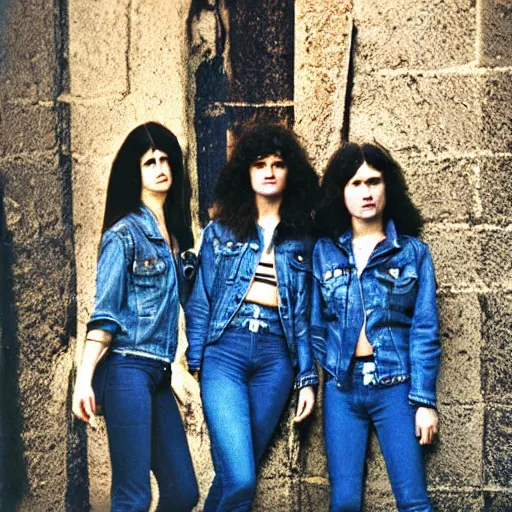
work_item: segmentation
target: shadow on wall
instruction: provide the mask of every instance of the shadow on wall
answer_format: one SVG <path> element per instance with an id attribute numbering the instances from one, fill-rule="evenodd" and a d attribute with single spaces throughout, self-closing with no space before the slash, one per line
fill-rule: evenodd
<path id="1" fill-rule="evenodd" d="M 7 40 L 8 36 L 7 25 L 7 12 L 10 0 L 0 0 L 0 66 L 5 59 L 7 51 Z"/>
<path id="2" fill-rule="evenodd" d="M 0 176 L 0 322 L 0 497 L 0 512 L 8 512 L 16 510 L 26 488 L 26 471 L 23 456 L 23 449 L 21 439 L 21 416 L 19 403 L 18 380 L 18 350 L 16 309 L 14 303 L 14 298 L 12 272 L 12 247 L 10 241 L 10 234 L 7 230 L 4 203 L 4 191 L 3 177 Z"/>

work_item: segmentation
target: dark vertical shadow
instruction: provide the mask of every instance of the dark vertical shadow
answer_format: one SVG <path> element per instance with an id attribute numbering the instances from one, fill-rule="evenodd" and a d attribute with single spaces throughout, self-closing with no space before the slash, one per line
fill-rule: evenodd
<path id="1" fill-rule="evenodd" d="M 67 308 L 66 317 L 66 339 L 76 338 L 76 320 L 77 316 L 76 295 L 76 264 L 74 256 L 74 248 L 72 170 L 70 127 L 70 105 L 57 100 L 61 94 L 69 91 L 69 76 L 68 53 L 69 29 L 68 0 L 54 0 L 54 32 L 55 49 L 57 64 L 54 75 L 55 91 L 55 98 L 58 114 L 58 126 L 57 130 L 59 169 L 61 173 L 61 206 L 62 224 L 64 228 L 63 236 L 67 253 L 72 261 L 70 266 L 71 272 L 67 286 L 70 298 Z M 85 424 L 79 421 L 74 422 L 72 418 L 71 403 L 75 371 L 69 375 L 68 383 L 65 421 L 68 422 L 66 470 L 67 481 L 65 501 L 66 511 L 80 512 L 90 510 L 87 451 L 87 437 Z"/>
<path id="2" fill-rule="evenodd" d="M 208 209 L 212 204 L 214 183 L 218 172 L 226 160 L 227 143 L 226 139 L 227 121 L 225 110 L 223 105 L 227 97 L 227 78 L 222 55 L 226 38 L 226 32 L 220 13 L 220 1 L 215 2 L 212 6 L 207 0 L 194 0 L 191 5 L 187 22 L 188 47 L 192 47 L 192 42 L 193 25 L 204 10 L 214 12 L 217 22 L 217 34 L 215 54 L 201 63 L 195 73 L 196 91 L 194 109 L 194 127 L 196 135 L 197 166 L 198 172 L 199 219 L 202 226 L 206 225 L 209 219 Z"/>
<path id="3" fill-rule="evenodd" d="M 293 126 L 294 116 L 293 101 L 294 79 L 294 0 L 279 2 L 272 0 L 251 3 L 238 0 L 229 0 L 210 2 L 203 0 L 194 0 L 191 6 L 187 22 L 188 48 L 192 48 L 193 25 L 204 11 L 214 11 L 217 21 L 217 33 L 215 55 L 205 58 L 195 73 L 196 87 L 194 128 L 196 133 L 199 204 L 200 221 L 203 226 L 209 221 L 208 209 L 212 202 L 214 185 L 218 173 L 227 160 L 228 144 L 233 143 L 247 124 L 266 122 L 275 122 Z M 225 8 L 221 13 L 221 2 Z M 229 40 L 229 53 L 226 45 Z M 229 67 L 229 77 L 226 71 Z"/>
<path id="4" fill-rule="evenodd" d="M 11 0 L 0 0 L 0 66 L 2 66 L 7 54 L 8 36 L 7 23 L 8 25 L 7 14 L 8 8 Z"/>
<path id="5" fill-rule="evenodd" d="M 72 186 L 72 161 L 70 155 L 70 109 L 68 104 L 62 103 L 58 105 L 59 121 L 58 135 L 59 141 L 59 168 L 62 174 L 61 202 L 64 231 L 63 236 L 66 241 L 66 250 L 73 262 L 70 266 L 70 274 L 68 286 L 70 299 L 67 305 L 66 320 L 66 339 L 76 338 L 77 327 L 76 322 L 77 315 L 76 294 L 76 264 L 74 256 L 73 203 Z M 71 371 L 68 382 L 65 420 L 68 422 L 66 463 L 66 471 L 67 475 L 65 503 L 66 511 L 71 512 L 90 511 L 88 468 L 87 433 L 85 423 L 73 420 L 71 406 L 75 371 Z"/>
<path id="6" fill-rule="evenodd" d="M 19 399 L 18 376 L 18 358 L 19 348 L 17 334 L 17 318 L 12 274 L 13 252 L 11 242 L 11 236 L 7 229 L 4 202 L 4 177 L 0 175 L 0 512 L 7 512 L 15 511 L 25 492 L 27 479 L 21 437 L 21 415 Z"/>
<path id="7" fill-rule="evenodd" d="M 341 142 L 349 142 L 350 124 L 350 113 L 354 80 L 354 65 L 356 52 L 357 34 L 357 29 L 354 25 L 353 27 L 351 36 L 350 47 L 349 66 L 347 76 L 347 84 L 346 89 L 343 122 L 341 132 Z"/>
<path id="8" fill-rule="evenodd" d="M 213 198 L 213 190 L 217 174 L 226 161 L 227 147 L 226 135 L 228 127 L 228 121 L 223 103 L 226 97 L 227 86 L 223 60 L 219 54 L 212 59 L 201 63 L 196 72 L 196 88 L 194 127 L 196 132 L 199 206 L 199 218 L 202 226 L 206 225 L 209 219 L 208 209 L 211 205 Z"/>

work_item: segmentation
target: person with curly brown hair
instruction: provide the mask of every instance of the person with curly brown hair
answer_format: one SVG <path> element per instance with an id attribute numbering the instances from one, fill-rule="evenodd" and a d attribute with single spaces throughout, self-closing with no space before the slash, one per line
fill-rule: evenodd
<path id="1" fill-rule="evenodd" d="M 314 386 L 319 382 L 309 340 L 312 234 L 312 212 L 318 189 L 318 179 L 302 147 L 292 132 L 278 125 L 259 125 L 248 130 L 238 141 L 229 160 L 220 173 L 216 182 L 213 221 L 205 228 L 199 256 L 198 276 L 186 310 L 189 370 L 199 372 L 203 406 L 210 437 L 215 476 L 205 504 L 205 512 L 250 510 L 255 490 L 257 465 L 271 437 L 294 384 L 299 393 L 295 422 L 301 422 L 311 413 L 315 401 Z"/>

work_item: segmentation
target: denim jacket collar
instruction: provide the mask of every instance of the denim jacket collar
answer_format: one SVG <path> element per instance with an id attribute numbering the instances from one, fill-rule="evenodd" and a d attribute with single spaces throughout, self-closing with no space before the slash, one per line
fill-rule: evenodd
<path id="1" fill-rule="evenodd" d="M 387 223 L 385 229 L 386 239 L 376 246 L 375 252 L 371 255 L 371 260 L 374 260 L 379 257 L 399 249 L 402 247 L 398 239 L 398 234 L 393 220 L 391 218 Z M 351 229 L 349 229 L 338 238 L 337 244 L 351 259 L 352 255 L 352 242 L 353 234 Z"/>
<path id="2" fill-rule="evenodd" d="M 158 225 L 157 219 L 153 213 L 145 204 L 141 203 L 141 204 L 137 213 L 140 217 L 140 223 L 144 232 L 149 239 L 156 240 L 164 240 Z"/>

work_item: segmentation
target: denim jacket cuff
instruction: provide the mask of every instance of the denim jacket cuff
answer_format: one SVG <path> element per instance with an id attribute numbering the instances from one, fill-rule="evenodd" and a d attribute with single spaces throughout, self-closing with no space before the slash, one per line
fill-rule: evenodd
<path id="1" fill-rule="evenodd" d="M 187 362 L 189 371 L 199 371 L 201 367 L 202 358 L 200 357 L 195 357 L 188 355 L 187 356 Z"/>
<path id="2" fill-rule="evenodd" d="M 127 332 L 120 323 L 118 318 L 117 318 L 110 313 L 106 311 L 94 311 L 89 320 L 86 327 L 87 331 L 91 330 L 95 328 L 101 328 L 101 326 L 97 327 L 97 323 L 105 322 L 109 325 L 116 325 L 118 330 L 123 332 Z"/>
<path id="3" fill-rule="evenodd" d="M 316 371 L 315 371 L 305 375 L 299 375 L 296 380 L 295 384 L 294 389 L 299 390 L 305 387 L 319 384 L 319 379 L 318 375 Z"/>
<path id="4" fill-rule="evenodd" d="M 435 399 L 430 399 L 424 396 L 421 396 L 414 393 L 409 393 L 409 394 L 408 398 L 410 403 L 417 407 L 424 407 L 436 409 L 437 408 Z"/>

